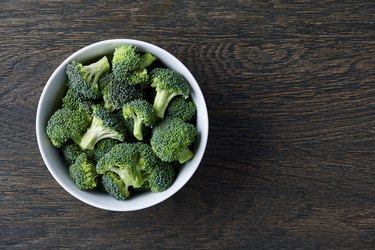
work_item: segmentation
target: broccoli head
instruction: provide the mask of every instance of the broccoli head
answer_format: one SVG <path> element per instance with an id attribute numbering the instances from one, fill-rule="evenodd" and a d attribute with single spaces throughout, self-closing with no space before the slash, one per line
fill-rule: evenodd
<path id="1" fill-rule="evenodd" d="M 196 131 L 195 127 L 191 124 L 185 122 L 179 118 L 175 117 L 168 117 L 160 123 L 153 129 L 151 138 L 150 143 L 155 153 L 162 161 L 169 162 L 178 160 L 181 164 L 192 158 L 194 154 L 188 147 L 194 142 L 196 135 Z"/>
<path id="2" fill-rule="evenodd" d="M 98 180 L 98 174 L 96 171 L 95 165 L 88 159 L 86 154 L 82 152 L 76 159 L 74 163 L 70 165 L 69 170 L 69 172 L 70 176 L 77 186 L 82 190 L 88 190 L 93 189 L 97 186 Z"/>
<path id="3" fill-rule="evenodd" d="M 145 126 L 152 127 L 155 122 L 155 114 L 153 108 L 151 104 L 144 100 L 137 99 L 127 103 L 123 106 L 123 115 L 125 119 L 132 119 L 134 123 L 133 124 L 133 134 L 138 140 L 142 140 L 143 138 L 143 129 L 142 131 L 143 126 Z"/>
<path id="4" fill-rule="evenodd" d="M 103 94 L 104 106 L 110 111 L 112 111 L 117 110 L 122 108 L 124 104 L 130 101 L 143 98 L 143 94 L 142 93 L 139 89 L 134 86 L 119 82 L 119 81 L 112 79 L 104 88 L 102 92 Z"/>
<path id="5" fill-rule="evenodd" d="M 137 67 L 130 75 L 126 80 L 127 84 L 134 85 L 148 82 L 149 80 L 149 76 L 148 72 L 147 67 L 153 63 L 156 59 L 152 54 L 148 52 L 142 55 L 141 54 L 141 59 Z"/>
<path id="6" fill-rule="evenodd" d="M 62 152 L 64 156 L 65 159 L 71 164 L 73 164 L 78 156 L 84 152 L 75 142 L 70 142 L 72 143 L 67 143 L 62 146 Z"/>
<path id="7" fill-rule="evenodd" d="M 91 117 L 87 115 L 87 113 L 81 109 L 74 110 L 67 108 L 60 108 L 52 115 L 47 124 L 46 133 L 53 145 L 59 148 L 70 139 L 71 139 L 77 143 L 81 141 L 82 136 L 90 125 Z"/>
<path id="8" fill-rule="evenodd" d="M 63 97 L 62 102 L 62 107 L 64 108 L 68 108 L 74 110 L 81 109 L 85 111 L 88 115 L 90 115 L 92 111 L 92 105 L 94 105 L 94 102 L 87 100 L 86 100 L 82 98 L 70 88 L 68 88 L 68 89 L 65 96 Z"/>
<path id="9" fill-rule="evenodd" d="M 105 138 L 96 143 L 94 149 L 86 151 L 89 158 L 91 158 L 94 162 L 98 162 L 102 157 L 111 150 L 113 146 L 117 145 L 119 142 L 120 141 L 110 138 Z M 80 148 L 79 145 L 78 148 Z"/>
<path id="10" fill-rule="evenodd" d="M 127 200 L 130 194 L 128 188 L 125 184 L 121 178 L 117 173 L 110 171 L 107 172 L 105 172 L 102 176 L 102 184 L 104 188 L 104 190 L 110 194 L 113 197 L 118 200 Z"/>
<path id="11" fill-rule="evenodd" d="M 100 93 L 98 83 L 100 76 L 104 73 L 110 70 L 110 66 L 108 60 L 105 55 L 102 59 L 89 65 L 84 66 L 79 62 L 73 61 L 67 65 L 66 71 L 68 78 L 68 86 L 73 89 L 75 93 L 85 99 L 96 99 L 100 97 Z"/>
<path id="12" fill-rule="evenodd" d="M 103 182 L 105 188 L 114 198 L 124 196 L 126 198 L 130 196 L 129 187 L 131 186 L 135 188 L 141 187 L 144 182 L 143 177 L 141 173 L 140 162 L 140 158 L 137 145 L 136 144 L 124 143 L 116 145 L 102 158 L 98 161 L 96 168 L 99 174 L 104 174 L 108 172 L 112 172 L 111 176 L 108 176 L 107 180 Z M 118 182 L 119 177 L 123 183 Z"/>
<path id="13" fill-rule="evenodd" d="M 156 156 L 151 147 L 147 144 L 139 142 L 137 143 L 123 143 L 115 145 L 104 157 L 100 159 L 96 166 L 97 172 L 105 176 L 107 173 L 111 173 L 103 183 L 107 191 L 115 198 L 122 197 L 121 199 L 127 199 L 131 194 L 131 190 L 139 190 L 143 188 L 148 188 L 146 182 L 150 184 L 149 188 L 156 192 L 161 191 L 170 186 L 170 181 L 167 180 L 170 176 L 168 171 L 160 171 L 160 174 L 155 172 L 160 170 L 158 166 L 162 165 L 161 161 Z"/>
<path id="14" fill-rule="evenodd" d="M 196 105 L 194 102 L 184 98 L 180 96 L 174 98 L 169 104 L 166 111 L 166 117 L 177 117 L 181 119 L 186 122 L 189 122 L 196 113 Z"/>
<path id="15" fill-rule="evenodd" d="M 83 135 L 79 144 L 81 148 L 85 150 L 88 149 L 94 149 L 95 144 L 99 141 L 105 138 L 110 138 L 122 141 L 124 140 L 124 128 L 122 127 L 118 117 L 113 114 L 109 112 L 103 107 L 100 105 L 94 105 L 93 109 L 91 126 L 87 129 L 86 133 Z"/>
<path id="16" fill-rule="evenodd" d="M 107 71 L 109 72 L 106 72 L 99 78 L 98 83 L 99 90 L 101 93 L 102 94 L 104 89 L 106 85 L 110 83 L 114 78 L 112 77 L 114 77 L 112 72 L 111 71 Z"/>
<path id="17" fill-rule="evenodd" d="M 167 189 L 172 185 L 174 178 L 175 172 L 174 174 L 174 169 L 170 163 L 159 161 L 159 163 L 154 166 L 153 170 L 149 176 L 148 180 L 147 178 L 149 189 L 153 192 L 161 192 Z"/>
<path id="18" fill-rule="evenodd" d="M 156 90 L 156 94 L 153 106 L 155 110 L 157 118 L 161 119 L 164 118 L 164 114 L 167 107 L 170 101 L 176 96 L 182 95 L 184 98 L 188 98 L 190 93 L 190 88 L 189 84 L 185 78 L 180 74 L 176 71 L 170 69 L 160 68 L 156 68 L 151 71 L 151 87 L 154 87 Z"/>
<path id="19" fill-rule="evenodd" d="M 123 45 L 115 49 L 112 61 L 112 70 L 114 75 L 117 80 L 121 82 L 125 82 L 128 84 L 133 85 L 148 82 L 149 76 L 146 68 L 153 63 L 157 59 L 152 54 L 146 53 L 142 55 L 138 52 L 137 48 L 133 45 Z"/>

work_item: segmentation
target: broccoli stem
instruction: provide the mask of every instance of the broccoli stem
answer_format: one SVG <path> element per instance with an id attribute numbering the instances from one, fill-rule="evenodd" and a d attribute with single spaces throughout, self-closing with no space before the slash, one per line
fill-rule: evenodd
<path id="1" fill-rule="evenodd" d="M 83 67 L 89 72 L 89 73 L 86 79 L 86 81 L 96 85 L 99 79 L 102 74 L 110 69 L 110 66 L 108 60 L 106 56 L 105 56 L 98 61 L 89 65 Z M 91 79 L 94 77 L 94 80 Z"/>
<path id="2" fill-rule="evenodd" d="M 150 53 L 146 53 L 140 57 L 142 58 L 141 59 L 138 65 L 139 68 L 145 68 L 151 65 L 157 58 Z"/>
<path id="3" fill-rule="evenodd" d="M 136 117 L 133 117 L 134 122 L 134 126 L 133 133 L 135 137 L 139 140 L 143 140 L 143 135 L 142 131 L 143 127 L 143 119 L 140 119 Z"/>
<path id="4" fill-rule="evenodd" d="M 166 90 L 162 89 L 164 90 L 157 90 L 156 95 L 154 101 L 153 107 L 157 118 L 160 119 L 164 118 L 164 114 L 167 107 L 169 103 L 172 99 L 174 97 L 178 94 L 174 93 L 171 93 Z"/>
<path id="5" fill-rule="evenodd" d="M 177 158 L 178 160 L 181 164 L 191 159 L 194 155 L 194 153 L 188 148 L 186 148 L 182 150 L 177 154 Z"/>
<path id="6" fill-rule="evenodd" d="M 82 137 L 80 142 L 79 145 L 83 150 L 89 149 L 90 150 L 94 149 L 95 144 L 102 139 L 106 138 L 110 138 L 113 134 L 113 132 L 101 126 L 101 125 L 94 119 L 90 127 Z"/>
<path id="7" fill-rule="evenodd" d="M 133 186 L 134 188 L 138 188 L 142 185 L 144 181 L 140 172 L 136 171 L 132 171 L 125 168 L 115 167 L 116 166 L 110 168 L 110 170 L 116 173 L 121 179 L 124 183 L 127 189 L 130 187 L 128 186 Z"/>

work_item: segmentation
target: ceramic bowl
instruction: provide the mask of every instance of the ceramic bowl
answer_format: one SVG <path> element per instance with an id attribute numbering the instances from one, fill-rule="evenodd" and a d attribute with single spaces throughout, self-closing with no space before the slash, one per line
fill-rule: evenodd
<path id="1" fill-rule="evenodd" d="M 185 67 L 183 63 L 170 53 L 163 49 L 155 45 L 143 41 L 128 39 L 116 39 L 112 40 L 106 40 L 89 45 L 75 52 L 60 64 L 50 77 L 45 86 L 41 95 L 38 105 L 36 117 L 36 132 L 39 149 L 46 166 L 51 174 L 58 183 L 70 194 L 83 202 L 98 208 L 114 211 L 131 211 L 143 209 L 157 204 L 169 198 L 184 186 L 191 178 L 199 166 L 205 151 L 207 143 L 209 126 L 207 109 L 204 97 L 197 82 L 189 70 Z M 65 71 L 67 64 L 73 60 L 81 62 L 84 64 L 104 55 L 112 55 L 115 48 L 127 44 L 133 44 L 141 51 L 148 51 L 157 57 L 166 67 L 177 71 L 183 75 L 191 85 L 191 97 L 196 104 L 197 108 L 196 124 L 197 132 L 197 137 L 193 149 L 195 152 L 195 156 L 183 165 L 171 187 L 165 191 L 158 193 L 147 192 L 137 195 L 125 201 L 120 201 L 113 198 L 107 193 L 95 191 L 82 191 L 77 187 L 69 176 L 68 165 L 59 150 L 51 144 L 46 134 L 45 129 L 48 121 L 52 114 L 58 109 L 61 104 L 61 100 L 66 90 L 66 83 L 67 77 Z"/>

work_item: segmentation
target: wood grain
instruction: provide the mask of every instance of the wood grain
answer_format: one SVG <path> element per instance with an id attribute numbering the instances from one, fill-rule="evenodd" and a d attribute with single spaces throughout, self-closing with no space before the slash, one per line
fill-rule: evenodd
<path id="1" fill-rule="evenodd" d="M 1 131 L 0 152 L 0 247 L 7 249 L 83 248 L 138 249 L 370 249 L 375 245 L 375 150 L 375 4 L 371 1 L 235 1 L 23 1 L 2 1 L 0 29 L 0 82 Z M 139 212 L 119 213 L 103 211 L 84 204 L 67 194 L 53 179 L 44 164 L 38 150 L 35 133 L 35 117 L 38 100 L 45 83 L 54 70 L 65 58 L 78 49 L 91 43 L 111 38 L 134 38 L 157 44 L 174 54 L 185 63 L 199 83 L 207 101 L 210 119 L 210 133 L 208 147 L 201 166 L 188 184 L 174 196 L 161 204 Z"/>

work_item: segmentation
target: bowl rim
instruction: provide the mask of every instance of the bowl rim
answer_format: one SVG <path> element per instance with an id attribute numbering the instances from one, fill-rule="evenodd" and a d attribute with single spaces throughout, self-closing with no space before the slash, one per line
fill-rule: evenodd
<path id="1" fill-rule="evenodd" d="M 66 58 L 53 72 L 46 83 L 44 87 L 38 102 L 36 117 L 36 134 L 38 147 L 43 159 L 45 165 L 53 177 L 63 189 L 79 200 L 94 207 L 111 211 L 131 211 L 144 209 L 153 206 L 166 200 L 172 196 L 181 189 L 191 178 L 199 166 L 202 160 L 207 146 L 209 129 L 209 120 L 207 107 L 205 99 L 199 85 L 190 71 L 183 63 L 172 54 L 166 50 L 156 45 L 141 40 L 131 39 L 109 39 L 90 44 L 79 49 Z M 46 145 L 43 144 L 43 137 L 45 137 L 45 127 L 42 120 L 41 115 L 43 109 L 43 105 L 48 91 L 57 75 L 65 68 L 68 63 L 90 50 L 107 45 L 114 48 L 119 45 L 124 45 L 127 44 L 133 44 L 139 47 L 144 47 L 151 48 L 151 51 L 158 51 L 167 57 L 168 61 L 172 61 L 173 63 L 177 63 L 179 68 L 184 71 L 184 75 L 187 79 L 191 87 L 194 91 L 201 104 L 199 108 L 201 117 L 205 123 L 199 124 L 201 131 L 199 142 L 199 147 L 194 157 L 195 167 L 191 169 L 181 182 L 175 183 L 168 190 L 158 193 L 151 193 L 155 195 L 163 194 L 158 198 L 138 206 L 134 206 L 127 207 L 126 203 L 130 201 L 120 201 L 119 206 L 114 207 L 99 203 L 88 197 L 81 191 L 78 192 L 65 183 L 57 173 L 53 166 L 53 164 L 45 151 Z M 159 59 L 164 63 L 166 63 L 163 59 Z"/>

